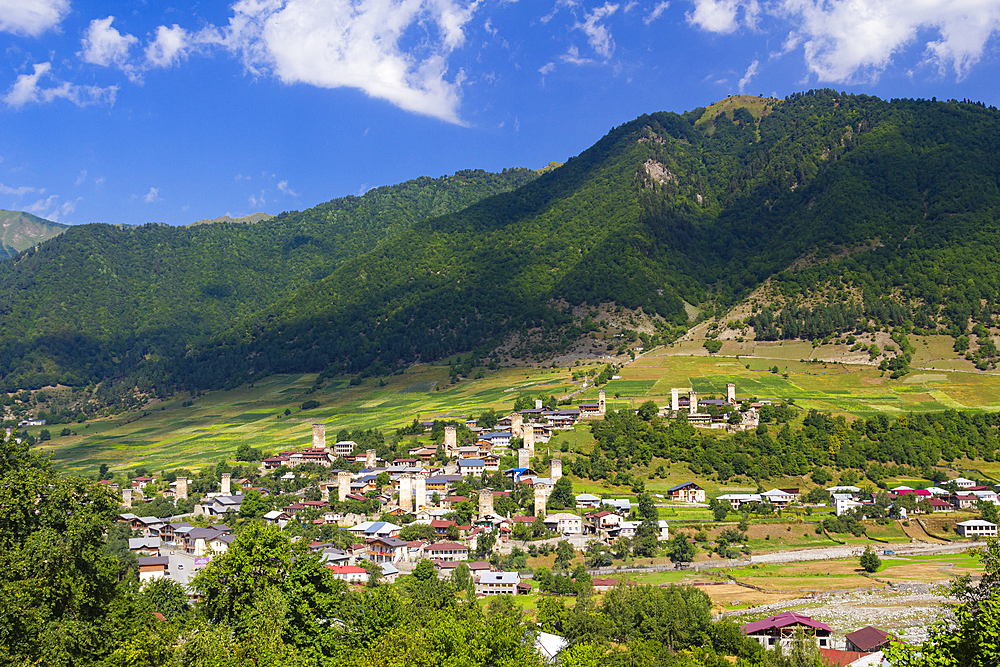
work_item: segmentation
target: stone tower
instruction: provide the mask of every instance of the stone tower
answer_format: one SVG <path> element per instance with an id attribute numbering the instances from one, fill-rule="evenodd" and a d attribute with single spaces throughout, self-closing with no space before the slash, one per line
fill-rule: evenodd
<path id="1" fill-rule="evenodd" d="M 377 464 L 376 450 L 372 449 L 368 449 L 366 452 L 365 464 L 366 468 L 370 469 L 374 469 Z"/>
<path id="2" fill-rule="evenodd" d="M 562 477 L 562 459 L 554 458 L 550 460 L 550 478 L 552 481 L 554 483 Z"/>
<path id="3" fill-rule="evenodd" d="M 538 410 L 542 409 L 543 405 L 543 401 L 540 399 L 535 399 L 534 404 L 535 409 Z"/>
<path id="4" fill-rule="evenodd" d="M 521 437 L 521 433 L 523 422 L 523 417 L 520 412 L 515 412 L 511 414 L 511 433 L 512 437 Z"/>
<path id="5" fill-rule="evenodd" d="M 227 496 L 231 496 L 231 473 L 223 473 L 221 477 L 221 495 Z"/>
<path id="6" fill-rule="evenodd" d="M 689 393 L 689 413 L 693 415 L 697 413 L 698 405 L 697 393 L 692 389 Z"/>
<path id="7" fill-rule="evenodd" d="M 122 507 L 129 509 L 132 507 L 132 488 L 123 488 L 121 493 L 122 495 Z"/>
<path id="8" fill-rule="evenodd" d="M 518 461 L 518 468 L 526 468 L 530 467 L 530 455 L 529 451 L 525 448 L 517 449 Z"/>
<path id="9" fill-rule="evenodd" d="M 598 414 L 602 415 L 606 415 L 606 398 L 605 391 L 603 388 L 599 390 L 598 407 Z"/>
<path id="10" fill-rule="evenodd" d="M 326 441 L 325 424 L 312 424 L 312 445 L 313 449 L 326 449 Z"/>
<path id="11" fill-rule="evenodd" d="M 522 429 L 523 447 L 528 450 L 530 456 L 535 456 L 535 440 L 534 425 L 531 423 L 524 423 Z"/>
<path id="12" fill-rule="evenodd" d="M 671 411 L 675 414 L 679 412 L 680 408 L 679 397 L 679 388 L 671 388 Z"/>
<path id="13" fill-rule="evenodd" d="M 494 501 L 492 488 L 484 488 L 479 490 L 479 516 L 481 519 L 487 516 L 494 514 Z"/>
<path id="14" fill-rule="evenodd" d="M 737 404 L 736 403 L 736 388 L 734 383 L 727 383 L 727 402 L 733 405 Z"/>
<path id="15" fill-rule="evenodd" d="M 449 425 L 445 427 L 444 447 L 446 456 L 454 456 L 458 447 L 457 440 L 457 428 L 453 425 Z"/>
<path id="16" fill-rule="evenodd" d="M 348 471 L 340 471 L 337 476 L 338 488 L 338 500 L 341 502 L 345 502 L 350 493 L 352 477 L 351 473 Z"/>
<path id="17" fill-rule="evenodd" d="M 544 515 L 546 511 L 546 505 L 548 494 L 547 490 L 539 487 L 534 488 L 534 502 L 535 504 L 534 513 L 536 517 Z"/>
<path id="18" fill-rule="evenodd" d="M 176 484 L 176 499 L 188 499 L 188 478 L 184 477 L 177 477 L 175 482 Z"/>
<path id="19" fill-rule="evenodd" d="M 427 506 L 426 481 L 426 477 L 422 474 L 416 474 L 414 480 L 414 512 L 418 511 L 422 508 Z"/>
<path id="20" fill-rule="evenodd" d="M 399 478 L 399 504 L 400 508 L 409 513 L 413 513 L 413 495 L 412 491 L 413 479 L 413 475 L 408 473 L 402 473 Z"/>

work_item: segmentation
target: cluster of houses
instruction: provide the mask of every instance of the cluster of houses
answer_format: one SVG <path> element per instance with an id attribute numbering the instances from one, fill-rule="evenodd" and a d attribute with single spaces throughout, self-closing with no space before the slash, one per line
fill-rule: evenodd
<path id="1" fill-rule="evenodd" d="M 841 641 L 834 637 L 832 629 L 827 625 L 802 614 L 791 611 L 786 611 L 742 626 L 742 633 L 757 640 L 764 648 L 772 650 L 780 647 L 787 654 L 799 632 L 816 644 L 825 663 L 842 667 L 880 667 L 885 664 L 884 651 L 894 639 L 887 633 L 872 626 L 866 626 L 848 634 Z"/>
<path id="2" fill-rule="evenodd" d="M 658 414 L 662 417 L 677 418 L 683 414 L 689 424 L 699 428 L 722 429 L 732 432 L 756 429 L 760 422 L 759 410 L 765 405 L 770 405 L 770 401 L 751 402 L 738 400 L 736 396 L 736 388 L 734 383 L 727 383 L 726 399 L 698 399 L 697 392 L 692 388 L 671 388 L 671 406 L 661 407 Z M 732 424 L 726 415 L 734 409 L 739 409 L 740 420 Z M 686 392 L 688 396 L 683 396 L 681 392 Z"/>

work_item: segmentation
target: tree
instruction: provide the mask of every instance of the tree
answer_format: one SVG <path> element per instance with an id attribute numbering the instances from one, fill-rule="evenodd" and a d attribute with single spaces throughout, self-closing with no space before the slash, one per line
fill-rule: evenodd
<path id="1" fill-rule="evenodd" d="M 877 572 L 881 565 L 881 560 L 874 551 L 871 546 L 868 546 L 860 557 L 860 566 L 867 572 L 872 573 Z"/>
<path id="2" fill-rule="evenodd" d="M 259 519 L 270 510 L 270 503 L 261 496 L 260 492 L 256 489 L 247 489 L 244 493 L 239 512 L 240 517 L 252 519 Z"/>
<path id="3" fill-rule="evenodd" d="M 549 498 L 548 503 L 557 509 L 574 507 L 575 503 L 575 497 L 572 483 L 568 477 L 560 477 L 556 482 Z"/>
<path id="4" fill-rule="evenodd" d="M 980 513 L 980 518 L 985 521 L 995 524 L 1000 523 L 1000 515 L 997 506 L 992 502 L 979 499 L 977 502 L 977 507 Z"/>
<path id="5" fill-rule="evenodd" d="M 512 533 L 513 539 L 524 542 L 531 538 L 531 529 L 525 522 L 517 522 L 514 526 Z"/>
<path id="6" fill-rule="evenodd" d="M 713 514 L 714 519 L 717 521 L 721 521 L 726 518 L 732 508 L 727 502 L 712 498 L 709 502 L 709 506 Z"/>
<path id="7" fill-rule="evenodd" d="M 237 461 L 259 461 L 262 457 L 261 450 L 253 447 L 246 443 L 241 443 L 237 448 L 235 457 Z"/>
<path id="8" fill-rule="evenodd" d="M 555 565 L 561 569 L 565 569 L 574 556 L 575 552 L 571 544 L 565 540 L 560 540 L 557 545 L 556 550 L 556 554 Z"/>
<path id="9" fill-rule="evenodd" d="M 149 601 L 155 611 L 161 613 L 168 621 L 189 610 L 188 598 L 183 586 L 179 583 L 167 578 L 159 578 L 148 581 L 142 588 L 141 596 Z"/>
<path id="10" fill-rule="evenodd" d="M 434 528 L 428 524 L 411 523 L 400 530 L 399 539 L 406 541 L 413 541 L 417 540 L 432 541 L 437 538 L 437 534 Z"/>
<path id="11" fill-rule="evenodd" d="M 466 590 L 472 581 L 472 575 L 469 566 L 465 563 L 460 563 L 452 572 L 451 577 L 452 581 L 459 590 Z"/>
<path id="12" fill-rule="evenodd" d="M 689 562 L 693 561 L 696 551 L 695 545 L 691 544 L 682 533 L 678 532 L 674 536 L 669 542 L 667 548 L 669 557 L 672 562 L 677 563 Z"/>
<path id="13" fill-rule="evenodd" d="M 492 554 L 496 541 L 496 533 L 492 531 L 482 533 L 478 536 L 474 553 L 475 558 L 480 559 L 487 559 Z"/>
<path id="14" fill-rule="evenodd" d="M 428 581 L 436 576 L 434 564 L 429 559 L 422 559 L 414 568 L 412 572 L 412 576 L 419 581 Z"/>
<path id="15" fill-rule="evenodd" d="M 658 415 L 659 411 L 659 408 L 655 402 L 650 400 L 641 404 L 637 410 L 637 414 L 644 420 L 648 422 Z"/>

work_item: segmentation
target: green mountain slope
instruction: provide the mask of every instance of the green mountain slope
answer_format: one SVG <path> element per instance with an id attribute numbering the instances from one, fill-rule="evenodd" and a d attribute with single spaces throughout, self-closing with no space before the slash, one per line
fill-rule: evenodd
<path id="1" fill-rule="evenodd" d="M 13 256 L 19 252 L 43 242 L 64 232 L 69 226 L 43 219 L 29 213 L 0 210 L 0 259 L 5 259 Z"/>
<path id="2" fill-rule="evenodd" d="M 1000 114 L 975 104 L 896 101 L 818 91 L 744 108 L 732 104 L 682 115 L 665 113 L 644 116 L 617 129 L 566 165 L 511 193 L 493 197 L 463 211 L 421 223 L 375 251 L 348 262 L 329 277 L 247 319 L 202 352 L 191 355 L 179 371 L 186 384 L 209 385 L 246 380 L 260 374 L 324 369 L 385 372 L 407 363 L 490 346 L 509 334 L 534 328 L 553 341 L 579 334 L 578 324 L 555 304 L 615 303 L 662 316 L 667 322 L 684 323 L 683 300 L 710 305 L 720 313 L 773 276 L 803 303 L 837 303 L 856 300 L 858 317 L 827 317 L 826 329 L 901 324 L 917 309 L 924 308 L 930 326 L 945 325 L 955 301 L 994 303 L 1000 296 L 992 249 L 1000 240 L 994 217 L 998 205 Z M 792 270 L 795 261 L 807 257 L 834 259 L 811 269 Z"/>
<path id="3" fill-rule="evenodd" d="M 652 113 L 620 126 L 578 156 L 543 174 L 466 172 L 441 182 L 406 184 L 251 225 L 213 224 L 180 230 L 158 226 L 77 228 L 0 268 L 0 369 L 7 387 L 36 386 L 56 378 L 76 382 L 112 379 L 117 399 L 140 392 L 233 385 L 270 373 L 311 371 L 383 373 L 460 351 L 489 356 L 504 340 L 540 356 L 564 349 L 592 326 L 566 306 L 609 304 L 643 310 L 668 328 L 687 325 L 685 302 L 720 316 L 767 283 L 773 287 L 739 326 L 758 338 L 818 337 L 880 327 L 953 332 L 957 350 L 973 324 L 976 360 L 1000 359 L 988 344 L 1000 309 L 1000 273 L 995 262 L 1000 239 L 1000 113 L 975 103 L 887 100 L 822 90 L 778 100 L 735 97 L 684 114 Z"/>
<path id="4" fill-rule="evenodd" d="M 6 387 L 32 387 L 58 382 L 80 384 L 130 376 L 140 364 L 183 356 L 189 346 L 330 273 L 344 261 L 367 252 L 424 218 L 461 209 L 487 196 L 514 188 L 537 177 L 532 170 L 518 169 L 495 174 L 477 170 L 435 179 L 422 178 L 373 190 L 361 197 L 344 197 L 302 212 L 284 213 L 273 219 L 252 224 L 219 223 L 180 228 L 151 224 L 135 227 L 93 224 L 70 227 L 64 234 L 0 266 L 0 374 Z"/>

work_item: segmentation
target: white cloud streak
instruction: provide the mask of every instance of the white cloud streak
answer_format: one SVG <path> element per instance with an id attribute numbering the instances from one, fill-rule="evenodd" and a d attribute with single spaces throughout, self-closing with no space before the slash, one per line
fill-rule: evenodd
<path id="1" fill-rule="evenodd" d="M 615 13 L 620 5 L 608 2 L 589 13 L 584 13 L 584 21 L 575 23 L 574 28 L 581 30 L 587 35 L 589 45 L 606 60 L 612 56 L 616 46 L 610 31 L 601 22 Z"/>
<path id="2" fill-rule="evenodd" d="M 79 199 L 67 201 L 60 203 L 58 195 L 51 195 L 46 198 L 40 199 L 28 206 L 23 210 L 51 221 L 59 222 L 64 220 L 66 216 L 72 214 Z"/>
<path id="3" fill-rule="evenodd" d="M 154 203 L 163 200 L 159 195 L 160 189 L 152 186 L 145 196 L 143 196 L 143 201 L 148 204 Z"/>
<path id="4" fill-rule="evenodd" d="M 70 11 L 70 0 L 0 0 L 0 31 L 18 34 L 24 34 L 36 37 L 49 30 L 56 29 L 61 21 Z"/>
<path id="5" fill-rule="evenodd" d="M 191 44 L 191 39 L 189 33 L 175 24 L 171 27 L 158 26 L 155 39 L 149 43 L 145 50 L 146 61 L 149 65 L 164 68 L 168 68 L 186 57 Z"/>
<path id="6" fill-rule="evenodd" d="M 950 71 L 961 81 L 981 58 L 987 43 L 1000 29 L 1000 4 L 994 0 L 781 0 L 761 6 L 756 0 L 693 0 L 694 10 L 686 15 L 689 23 L 705 31 L 728 34 L 742 27 L 755 28 L 761 13 L 790 22 L 792 27 L 784 42 L 782 55 L 801 47 L 808 70 L 821 81 L 843 83 L 874 81 L 891 64 L 895 55 L 915 44 L 923 47 L 923 63 L 936 68 L 943 76 Z"/>
<path id="7" fill-rule="evenodd" d="M 288 184 L 288 180 L 281 180 L 277 185 L 278 189 L 282 192 L 293 197 L 297 197 L 300 195 L 292 191 Z"/>
<path id="8" fill-rule="evenodd" d="M 55 81 L 56 86 L 45 88 L 40 85 L 40 81 L 43 77 L 50 76 L 51 63 L 36 63 L 33 67 L 33 73 L 19 75 L 9 92 L 2 99 L 9 107 L 20 108 L 30 103 L 47 103 L 59 99 L 65 99 L 80 107 L 102 104 L 113 105 L 119 86 L 100 87 L 75 85 L 68 82 Z"/>
<path id="9" fill-rule="evenodd" d="M 22 186 L 15 188 L 7 186 L 0 182 L 0 194 L 6 195 L 19 196 L 39 192 L 39 190 L 29 186 Z"/>
<path id="10" fill-rule="evenodd" d="M 670 2 L 663 1 L 656 4 L 655 6 L 643 20 L 646 25 L 650 24 L 661 16 L 669 7 Z"/>
<path id="11" fill-rule="evenodd" d="M 738 81 L 738 89 L 740 93 L 743 93 L 746 87 L 756 75 L 758 71 L 759 63 L 759 59 L 754 59 L 748 67 L 743 77 Z"/>

